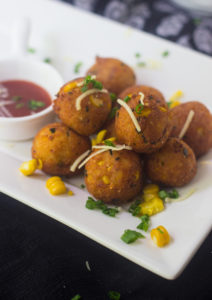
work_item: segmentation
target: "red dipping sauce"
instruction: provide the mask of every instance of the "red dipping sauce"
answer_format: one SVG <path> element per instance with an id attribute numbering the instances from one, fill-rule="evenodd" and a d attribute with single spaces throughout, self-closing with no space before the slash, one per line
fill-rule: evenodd
<path id="1" fill-rule="evenodd" d="M 51 98 L 47 91 L 38 85 L 34 83 L 28 81 L 20 80 L 9 80 L 0 82 L 0 117 L 20 117 L 32 115 L 41 111 L 45 109 L 52 104 Z"/>

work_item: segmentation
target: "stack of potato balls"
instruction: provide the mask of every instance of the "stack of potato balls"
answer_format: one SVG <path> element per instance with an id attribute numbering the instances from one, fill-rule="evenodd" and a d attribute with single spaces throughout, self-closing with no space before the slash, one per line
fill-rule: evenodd
<path id="1" fill-rule="evenodd" d="M 196 159 L 208 152 L 212 145 L 212 116 L 207 108 L 202 103 L 195 101 L 184 103 L 170 109 L 167 104 L 161 92 L 152 87 L 141 85 L 136 85 L 136 78 L 133 70 L 119 59 L 97 57 L 95 63 L 87 72 L 86 77 L 74 79 L 61 87 L 54 102 L 53 108 L 61 122 L 49 124 L 40 130 L 34 139 L 32 147 L 32 157 L 43 161 L 43 171 L 48 174 L 62 176 L 73 176 L 80 172 L 84 166 L 85 181 L 88 191 L 96 198 L 105 202 L 118 204 L 130 201 L 141 192 L 144 181 L 148 181 L 169 187 L 180 187 L 190 182 L 196 174 L 197 168 Z M 98 144 L 91 146 L 90 136 L 97 133 L 103 129 L 107 129 L 105 139 Z"/>

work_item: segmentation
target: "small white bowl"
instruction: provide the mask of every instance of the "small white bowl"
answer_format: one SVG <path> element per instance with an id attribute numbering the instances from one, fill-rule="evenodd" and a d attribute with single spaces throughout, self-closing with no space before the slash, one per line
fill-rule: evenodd
<path id="1" fill-rule="evenodd" d="M 25 58 L 16 58 L 12 59 L 8 59 L 0 62 L 0 81 L 11 80 L 24 80 L 32 82 L 44 88 L 49 94 L 52 100 L 54 99 L 56 94 L 60 88 L 63 84 L 63 80 L 59 73 L 50 65 L 46 63 L 35 61 Z M 42 111 L 29 116 L 21 117 L 0 117 L 0 139 L 17 141 L 29 139 L 35 136 L 39 129 L 52 121 L 54 117 L 54 113 L 51 105 Z"/>

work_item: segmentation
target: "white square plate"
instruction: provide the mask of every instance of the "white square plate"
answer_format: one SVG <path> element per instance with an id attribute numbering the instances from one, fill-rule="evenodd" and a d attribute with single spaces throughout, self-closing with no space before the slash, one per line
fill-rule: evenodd
<path id="1" fill-rule="evenodd" d="M 30 40 L 30 46 L 36 49 L 36 54 L 30 54 L 33 58 L 40 59 L 51 57 L 54 66 L 61 72 L 66 82 L 76 76 L 73 71 L 75 63 L 82 61 L 83 65 L 80 75 L 93 63 L 96 55 L 117 57 L 134 67 L 137 77 L 137 82 L 159 88 L 167 98 L 179 89 L 183 90 L 186 100 L 198 100 L 204 103 L 211 109 L 212 105 L 211 97 L 212 93 L 212 59 L 206 56 L 178 46 L 172 43 L 85 12 L 80 11 L 70 6 L 56 1 L 28 0 L 0 0 L 0 34 L 3 42 L 8 33 L 10 22 L 17 16 L 28 16 L 32 23 L 32 32 Z M 211 199 L 212 191 L 212 150 L 198 162 L 198 173 L 194 180 L 186 187 L 179 190 L 182 195 L 195 187 L 196 192 L 185 201 L 167 205 L 163 212 L 151 218 L 151 228 L 163 224 L 168 230 L 172 238 L 171 243 L 166 247 L 161 249 L 154 246 L 151 241 L 148 233 L 146 238 L 130 245 L 123 243 L 120 238 L 125 229 L 136 229 L 139 221 L 124 210 L 115 218 L 111 218 L 102 214 L 98 211 L 91 211 L 85 208 L 88 193 L 76 187 L 83 179 L 70 179 L 68 184 L 75 194 L 73 197 L 67 196 L 52 197 L 45 188 L 46 175 L 40 173 L 30 177 L 23 177 L 18 170 L 21 162 L 30 158 L 31 141 L 16 143 L 0 141 L 0 190 L 5 193 L 50 216 L 67 225 L 145 268 L 167 279 L 174 279 L 182 271 L 211 229 L 212 211 L 212 203 Z M 147 62 L 147 68 L 136 68 L 135 52 L 142 53 L 141 60 Z M 0 57 L 6 56 L 7 48 L 4 44 L 0 49 Z M 166 50 L 171 54 L 164 59 L 161 54 Z"/>

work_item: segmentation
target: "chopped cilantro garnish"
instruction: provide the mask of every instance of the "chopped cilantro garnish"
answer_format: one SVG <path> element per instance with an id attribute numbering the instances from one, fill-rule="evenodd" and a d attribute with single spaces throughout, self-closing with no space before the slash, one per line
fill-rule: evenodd
<path id="1" fill-rule="evenodd" d="M 30 53 L 35 53 L 37 51 L 33 48 L 29 48 L 26 50 Z"/>
<path id="2" fill-rule="evenodd" d="M 45 103 L 41 101 L 36 101 L 38 100 L 31 99 L 30 101 L 29 99 L 28 106 L 31 110 L 36 110 L 45 106 Z"/>
<path id="3" fill-rule="evenodd" d="M 174 190 L 168 192 L 164 190 L 159 191 L 158 196 L 163 200 L 165 200 L 165 198 L 173 198 L 175 199 L 179 197 L 179 194 L 177 190 L 176 189 L 172 189 Z"/>
<path id="4" fill-rule="evenodd" d="M 142 57 L 141 56 L 141 54 L 137 52 L 136 54 L 135 52 L 135 57 L 138 58 Z"/>
<path id="5" fill-rule="evenodd" d="M 115 102 L 117 98 L 116 94 L 114 93 L 110 93 L 110 97 L 112 102 Z"/>
<path id="6" fill-rule="evenodd" d="M 114 118 L 118 109 L 118 107 L 113 107 L 110 113 L 109 118 L 112 119 Z"/>
<path id="7" fill-rule="evenodd" d="M 157 227 L 157 229 L 161 234 L 165 234 L 164 233 L 161 229 Z"/>
<path id="8" fill-rule="evenodd" d="M 15 108 L 18 109 L 22 108 L 22 106 L 23 108 L 25 104 L 23 103 L 19 103 L 17 104 L 16 104 Z"/>
<path id="9" fill-rule="evenodd" d="M 86 185 L 82 184 L 81 183 L 80 188 L 84 189 L 86 187 L 84 186 Z"/>
<path id="10" fill-rule="evenodd" d="M 81 299 L 81 296 L 78 294 L 76 295 L 75 296 L 70 299 L 72 300 L 77 300 Z"/>
<path id="11" fill-rule="evenodd" d="M 146 65 L 146 63 L 144 62 L 138 62 L 137 65 L 139 67 L 145 67 Z"/>
<path id="12" fill-rule="evenodd" d="M 45 58 L 43 61 L 46 63 L 51 63 L 53 61 L 49 58 Z"/>
<path id="13" fill-rule="evenodd" d="M 108 140 L 105 140 L 103 141 L 105 145 L 112 147 L 116 147 L 114 143 L 112 141 Z"/>
<path id="14" fill-rule="evenodd" d="M 145 216 L 144 214 L 141 218 L 141 222 L 137 227 L 137 228 L 145 231 L 146 233 L 149 227 L 150 220 L 149 216 L 145 214 Z"/>
<path id="15" fill-rule="evenodd" d="M 74 73 L 79 73 L 81 67 L 83 63 L 82 62 L 78 62 L 74 67 Z"/>
<path id="16" fill-rule="evenodd" d="M 172 101 L 170 101 L 166 102 L 166 103 L 168 107 L 169 109 L 172 103 Z"/>
<path id="17" fill-rule="evenodd" d="M 93 197 L 88 197 L 88 199 L 85 206 L 87 206 L 85 207 L 92 210 L 97 209 L 99 209 L 103 211 L 101 212 L 109 216 L 114 217 L 115 217 L 115 215 L 119 212 L 117 208 L 110 208 L 104 203 L 100 200 L 97 201 L 92 198 Z"/>
<path id="18" fill-rule="evenodd" d="M 141 114 L 142 110 L 144 109 L 144 105 L 141 103 L 140 103 L 136 105 L 135 109 L 137 114 Z"/>
<path id="19" fill-rule="evenodd" d="M 140 206 L 139 206 L 141 202 L 141 201 L 142 200 L 138 199 L 133 203 L 131 204 L 128 210 L 128 212 L 129 212 L 134 216 L 135 216 L 139 215 L 140 211 Z"/>
<path id="20" fill-rule="evenodd" d="M 130 96 L 126 96 L 123 100 L 124 102 L 128 103 L 131 98 Z"/>
<path id="21" fill-rule="evenodd" d="M 97 89 L 102 90 L 103 86 L 102 83 L 94 79 L 91 79 L 93 78 L 89 75 L 87 76 L 86 76 L 83 82 L 83 87 L 81 89 L 82 92 L 84 92 L 88 90 L 88 85 L 91 84 L 92 84 L 92 87 Z"/>
<path id="22" fill-rule="evenodd" d="M 133 230 L 127 229 L 126 231 L 125 229 L 123 236 L 122 234 L 121 238 L 125 243 L 130 244 L 128 243 L 133 243 L 135 241 L 139 238 L 145 238 L 144 235 L 143 235 L 139 232 Z"/>
<path id="23" fill-rule="evenodd" d="M 21 100 L 23 98 L 20 96 L 13 96 L 12 99 L 12 101 L 17 102 Z"/>
<path id="24" fill-rule="evenodd" d="M 109 299 L 114 300 L 119 300 L 120 298 L 120 293 L 115 291 L 109 291 L 108 294 Z"/>
<path id="25" fill-rule="evenodd" d="M 169 54 L 170 54 L 168 50 L 164 51 L 162 54 L 162 56 L 165 57 L 169 56 Z"/>

